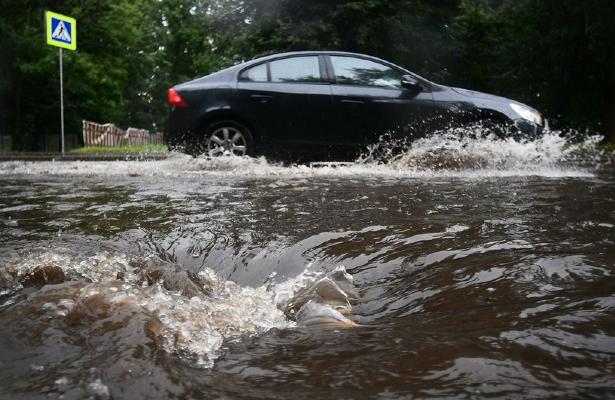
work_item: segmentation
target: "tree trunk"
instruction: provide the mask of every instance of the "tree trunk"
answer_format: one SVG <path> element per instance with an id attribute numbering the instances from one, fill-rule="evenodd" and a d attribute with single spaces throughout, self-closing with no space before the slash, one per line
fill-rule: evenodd
<path id="1" fill-rule="evenodd" d="M 14 103 L 14 116 L 13 125 L 14 129 L 13 136 L 13 149 L 24 151 L 25 139 L 23 135 L 22 98 L 23 100 L 23 76 L 21 71 L 17 68 L 14 73 L 13 88 L 12 88 Z"/>
<path id="2" fill-rule="evenodd" d="M 606 142 L 615 144 L 615 70 L 611 72 L 606 81 L 602 121 L 602 132 Z"/>

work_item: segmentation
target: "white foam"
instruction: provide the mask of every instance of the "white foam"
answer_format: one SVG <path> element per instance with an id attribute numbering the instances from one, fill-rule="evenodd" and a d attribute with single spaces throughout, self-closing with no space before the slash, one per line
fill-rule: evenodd
<path id="1" fill-rule="evenodd" d="M 93 395 L 96 399 L 105 400 L 110 398 L 110 393 L 109 389 L 99 378 L 88 384 L 87 387 L 88 392 Z"/>
<path id="2" fill-rule="evenodd" d="M 512 139 L 499 139 L 491 135 L 476 137 L 469 137 L 456 131 L 451 131 L 415 141 L 407 151 L 382 163 L 362 160 L 341 165 L 324 163 L 319 166 L 300 165 L 284 166 L 278 163 L 270 163 L 265 158 L 231 157 L 208 158 L 204 157 L 195 158 L 180 153 L 171 153 L 167 159 L 155 161 L 62 161 L 40 162 L 14 161 L 0 163 L 0 175 L 9 176 L 22 175 L 39 176 L 126 177 L 134 180 L 142 176 L 178 178 L 184 179 L 210 177 L 265 178 L 282 179 L 289 178 L 298 179 L 316 177 L 339 177 L 414 178 L 425 179 L 443 177 L 456 177 L 470 179 L 489 177 L 535 176 L 552 177 L 592 177 L 591 167 L 577 167 L 570 163 L 579 161 L 579 148 L 584 162 L 600 163 L 600 152 L 594 148 L 599 138 L 591 137 L 580 144 L 572 146 L 557 133 L 549 133 L 534 141 L 516 141 Z"/>
<path id="3" fill-rule="evenodd" d="M 154 258 L 130 258 L 124 254 L 100 253 L 87 257 L 66 249 L 40 250 L 4 262 L 0 284 L 10 291 L 18 289 L 26 278 L 42 268 L 61 269 L 66 280 L 70 282 L 44 286 L 27 299 L 28 305 L 37 307 L 50 318 L 62 318 L 71 315 L 87 314 L 87 318 L 108 318 L 127 309 L 145 319 L 152 318 L 150 330 L 158 343 L 166 350 L 181 355 L 203 367 L 212 367 L 215 359 L 219 357 L 225 340 L 245 335 L 257 335 L 274 328 L 283 329 L 294 327 L 296 323 L 286 317 L 283 310 L 293 295 L 317 281 L 324 273 L 309 271 L 309 264 L 303 274 L 276 284 L 263 285 L 257 288 L 243 287 L 233 282 L 220 279 L 213 270 L 204 267 L 197 275 L 190 275 L 180 267 Z M 350 323 L 348 319 L 324 304 L 306 313 L 311 321 L 330 319 Z M 329 274 L 343 273 L 348 282 L 353 281 L 342 266 Z M 154 283 L 147 280 L 152 276 L 157 277 Z M 46 284 L 38 280 L 37 285 Z"/>

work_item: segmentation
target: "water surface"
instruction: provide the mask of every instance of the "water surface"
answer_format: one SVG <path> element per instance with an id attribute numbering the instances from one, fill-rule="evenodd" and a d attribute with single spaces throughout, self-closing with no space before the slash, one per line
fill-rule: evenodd
<path id="1" fill-rule="evenodd" d="M 4 162 L 0 166 L 0 398 L 181 398 L 339 398 L 606 397 L 615 397 L 615 177 L 612 162 L 597 152 L 573 153 L 557 135 L 535 142 L 521 143 L 482 139 L 462 141 L 451 138 L 416 144 L 410 151 L 386 164 L 360 162 L 343 166 L 285 166 L 252 159 L 206 160 L 174 155 L 167 160 L 147 162 Z M 302 309 L 298 298 L 328 275 L 349 300 L 341 309 L 331 292 L 319 292 L 318 308 Z"/>

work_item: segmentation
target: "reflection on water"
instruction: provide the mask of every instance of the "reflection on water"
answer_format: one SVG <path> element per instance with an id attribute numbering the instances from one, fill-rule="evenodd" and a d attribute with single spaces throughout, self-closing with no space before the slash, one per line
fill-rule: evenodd
<path id="1" fill-rule="evenodd" d="M 237 398 L 290 398 L 527 397 L 611 397 L 615 395 L 615 282 L 615 178 L 608 160 L 596 152 L 577 155 L 555 136 L 505 147 L 490 139 L 437 142 L 444 151 L 432 153 L 435 143 L 421 144 L 386 164 L 363 163 L 319 168 L 277 165 L 250 159 L 197 160 L 178 155 L 160 162 L 58 163 L 0 163 L 0 325 L 0 397 L 5 398 Z"/>

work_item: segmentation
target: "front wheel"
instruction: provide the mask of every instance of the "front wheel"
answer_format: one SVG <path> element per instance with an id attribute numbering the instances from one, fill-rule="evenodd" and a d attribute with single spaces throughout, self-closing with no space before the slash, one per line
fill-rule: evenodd
<path id="1" fill-rule="evenodd" d="M 222 121 L 213 124 L 208 128 L 205 137 L 207 154 L 212 157 L 225 156 L 246 156 L 244 155 L 252 156 L 254 152 L 254 143 L 253 138 L 249 130 L 244 126 L 234 121 Z"/>

